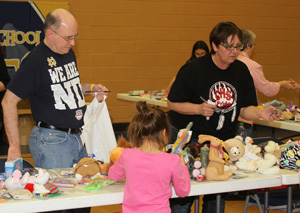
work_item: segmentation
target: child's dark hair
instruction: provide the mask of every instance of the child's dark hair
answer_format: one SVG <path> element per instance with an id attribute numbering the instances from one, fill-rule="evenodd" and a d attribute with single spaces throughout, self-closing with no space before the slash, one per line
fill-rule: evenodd
<path id="1" fill-rule="evenodd" d="M 153 141 L 157 142 L 158 147 L 161 149 L 167 145 L 170 140 L 171 136 L 170 124 L 165 113 L 161 110 L 157 108 L 151 108 L 151 109 L 147 107 L 146 102 L 137 102 L 136 107 L 138 112 L 133 118 L 131 122 L 128 127 L 128 131 L 127 131 L 130 142 L 132 143 L 134 147 L 140 147 L 145 140 Z M 163 130 L 165 130 L 165 137 L 163 137 Z"/>

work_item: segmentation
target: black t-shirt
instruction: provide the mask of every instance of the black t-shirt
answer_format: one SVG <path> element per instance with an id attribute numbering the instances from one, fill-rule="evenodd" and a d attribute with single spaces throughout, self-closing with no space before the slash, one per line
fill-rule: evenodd
<path id="1" fill-rule="evenodd" d="M 20 98 L 24 99 L 28 97 L 31 107 L 33 118 L 36 121 L 41 121 L 54 126 L 62 128 L 80 128 L 83 124 L 83 118 L 86 108 L 85 100 L 83 95 L 75 56 L 74 52 L 70 49 L 69 53 L 63 55 L 55 53 L 42 42 L 30 52 L 28 56 L 23 60 L 21 66 L 8 85 L 8 89 Z"/>
<path id="2" fill-rule="evenodd" d="M 246 65 L 238 60 L 234 61 L 226 70 L 219 69 L 212 60 L 211 53 L 187 63 L 183 66 L 178 73 L 167 98 L 172 102 L 188 102 L 198 104 L 203 103 L 202 97 L 206 100 L 214 102 L 217 106 L 216 112 L 210 117 L 205 117 L 201 115 L 189 115 L 181 114 L 171 110 L 168 115 L 172 124 L 178 129 L 185 128 L 188 123 L 192 121 L 193 123 L 192 131 L 193 131 L 192 137 L 197 138 L 199 134 L 203 134 L 212 135 L 221 139 L 224 140 L 234 137 L 237 129 L 237 120 L 239 116 L 241 108 L 253 105 L 253 106 L 257 106 L 257 99 L 254 85 L 252 77 Z"/>

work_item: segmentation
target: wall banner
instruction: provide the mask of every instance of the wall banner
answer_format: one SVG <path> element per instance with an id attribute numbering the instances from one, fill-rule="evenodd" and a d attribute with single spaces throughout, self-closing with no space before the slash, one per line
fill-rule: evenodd
<path id="1" fill-rule="evenodd" d="M 5 53 L 5 60 L 10 76 L 12 77 L 19 67 L 24 57 L 37 45 L 43 40 L 45 36 L 43 28 L 45 16 L 51 11 L 56 8 L 63 8 L 68 9 L 68 3 L 53 3 L 33 2 L 29 1 L 25 2 L 3 1 L 0 1 L 0 42 L 4 49 Z"/>

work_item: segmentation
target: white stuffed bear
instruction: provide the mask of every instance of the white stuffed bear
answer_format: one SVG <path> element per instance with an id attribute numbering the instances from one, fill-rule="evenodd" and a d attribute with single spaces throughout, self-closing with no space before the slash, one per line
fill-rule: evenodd
<path id="1" fill-rule="evenodd" d="M 234 164 L 236 165 L 238 169 L 252 172 L 255 172 L 257 167 L 257 164 L 255 160 L 250 159 L 243 157 L 242 157 Z"/>
<path id="2" fill-rule="evenodd" d="M 256 171 L 259 173 L 267 175 L 272 175 L 281 173 L 280 172 L 280 168 L 276 165 L 277 161 L 277 157 L 269 153 L 265 153 L 264 159 L 260 160 L 257 161 L 257 167 Z M 275 165 L 277 166 L 274 166 Z"/>
<path id="3" fill-rule="evenodd" d="M 269 153 L 273 153 L 275 151 L 279 150 L 280 148 L 278 144 L 273 141 L 268 141 L 268 143 L 264 148 L 265 152 Z"/>

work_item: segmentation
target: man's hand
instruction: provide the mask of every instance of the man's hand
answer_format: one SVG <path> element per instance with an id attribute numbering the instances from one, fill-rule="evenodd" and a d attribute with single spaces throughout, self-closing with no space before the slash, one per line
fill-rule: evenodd
<path id="1" fill-rule="evenodd" d="M 15 158 L 21 158 L 21 153 L 20 146 L 15 146 L 11 144 L 10 145 L 8 150 L 8 154 L 7 161 L 11 160 Z"/>
<path id="2" fill-rule="evenodd" d="M 97 84 L 93 86 L 92 91 L 102 91 L 100 92 L 95 92 L 91 94 L 96 97 L 98 101 L 100 101 L 104 100 L 104 98 L 108 96 L 108 92 L 105 91 L 109 91 L 106 87 L 100 84 Z"/>

